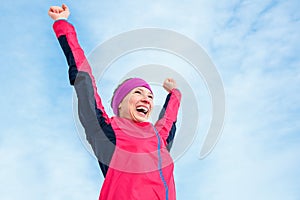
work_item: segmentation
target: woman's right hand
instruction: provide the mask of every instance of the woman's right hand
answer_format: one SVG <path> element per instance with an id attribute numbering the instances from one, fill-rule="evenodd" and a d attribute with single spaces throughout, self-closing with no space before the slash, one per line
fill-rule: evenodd
<path id="1" fill-rule="evenodd" d="M 62 7 L 58 6 L 51 6 L 48 12 L 48 15 L 54 20 L 62 19 L 66 19 L 67 20 L 70 14 L 69 8 L 64 4 L 62 4 Z"/>

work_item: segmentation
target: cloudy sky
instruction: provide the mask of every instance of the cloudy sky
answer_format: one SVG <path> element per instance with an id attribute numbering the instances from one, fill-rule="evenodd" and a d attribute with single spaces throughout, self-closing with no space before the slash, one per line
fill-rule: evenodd
<path id="1" fill-rule="evenodd" d="M 50 6 L 66 3 L 72 12 L 69 21 L 76 27 L 80 43 L 88 56 L 98 45 L 123 32 L 148 27 L 153 27 L 175 31 L 193 40 L 205 50 L 215 65 L 223 81 L 226 97 L 226 118 L 222 134 L 213 151 L 204 159 L 198 159 L 205 132 L 209 124 L 210 109 L 202 107 L 210 96 L 198 88 L 196 83 L 189 83 L 198 100 L 201 119 L 194 142 L 175 163 L 175 178 L 178 199 L 237 200 L 267 199 L 278 200 L 295 200 L 300 198 L 300 104 L 300 54 L 300 2 L 296 0 L 284 1 L 259 0 L 251 1 L 206 1 L 202 0 L 172 1 L 119 0 L 114 2 L 102 1 L 24 1 L 16 0 L 1 3 L 1 56 L 2 70 L 0 74 L 2 94 L 0 98 L 1 105 L 0 162 L 0 194 L 2 200 L 28 199 L 32 200 L 89 199 L 97 199 L 103 180 L 96 160 L 87 150 L 78 133 L 73 115 L 73 90 L 68 81 L 66 61 L 52 30 L 53 21 L 48 17 L 47 12 Z M 141 64 L 155 63 L 172 66 L 172 59 L 164 52 L 156 53 L 157 56 L 147 55 Z M 109 99 L 112 91 L 108 89 L 102 91 L 104 99 Z M 127 55 L 132 59 L 141 60 L 141 54 Z M 119 63 L 127 63 L 125 55 Z M 157 58 L 165 57 L 161 64 Z M 203 84 L 203 80 L 199 76 L 198 81 Z M 182 72 L 174 66 L 173 70 Z M 128 68 L 123 68 L 124 74 Z"/>

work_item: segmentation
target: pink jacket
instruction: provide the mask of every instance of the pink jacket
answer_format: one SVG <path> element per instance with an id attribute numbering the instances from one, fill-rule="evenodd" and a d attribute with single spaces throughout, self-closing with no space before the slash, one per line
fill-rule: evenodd
<path id="1" fill-rule="evenodd" d="M 176 129 L 175 125 L 181 97 L 181 93 L 177 89 L 173 89 L 168 95 L 158 121 L 154 125 L 149 122 L 142 122 L 138 123 L 130 120 L 118 117 L 108 117 L 105 111 L 100 98 L 97 92 L 96 84 L 89 65 L 83 51 L 78 42 L 75 30 L 73 26 L 65 20 L 59 20 L 54 23 L 53 28 L 65 55 L 69 66 L 69 78 L 71 85 L 74 85 L 78 99 L 78 112 L 80 120 L 85 130 L 87 139 L 91 145 L 96 156 L 105 179 L 100 193 L 99 200 L 176 200 L 175 186 L 173 174 L 174 166 L 172 159 L 169 153 Z"/>

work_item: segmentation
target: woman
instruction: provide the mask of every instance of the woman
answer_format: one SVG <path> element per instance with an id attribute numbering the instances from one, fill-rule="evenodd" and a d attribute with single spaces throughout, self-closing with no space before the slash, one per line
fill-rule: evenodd
<path id="1" fill-rule="evenodd" d="M 62 7 L 58 6 L 51 6 L 48 12 L 49 16 L 54 20 L 53 28 L 65 55 L 69 66 L 69 78 L 70 82 L 75 88 L 78 100 L 78 110 L 79 118 L 85 130 L 87 139 L 91 145 L 99 163 L 102 172 L 105 178 L 101 190 L 99 200 L 161 200 L 165 199 L 172 200 L 176 199 L 175 186 L 173 173 L 174 169 L 174 165 L 169 152 L 175 132 L 175 124 L 180 103 L 181 95 L 178 89 L 176 89 L 176 83 L 173 79 L 169 78 L 164 81 L 163 86 L 169 94 L 164 105 L 158 121 L 154 125 L 147 121 L 153 109 L 153 99 L 154 95 L 150 86 L 147 82 L 139 78 L 132 78 L 126 80 L 118 86 L 114 93 L 111 105 L 115 116 L 109 118 L 102 104 L 100 97 L 97 92 L 96 84 L 89 65 L 82 49 L 78 43 L 76 33 L 74 28 L 67 20 L 70 14 L 68 7 L 63 4 Z"/>

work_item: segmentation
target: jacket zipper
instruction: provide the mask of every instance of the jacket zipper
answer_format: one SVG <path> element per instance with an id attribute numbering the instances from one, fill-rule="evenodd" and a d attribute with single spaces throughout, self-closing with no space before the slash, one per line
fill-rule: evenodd
<path id="1" fill-rule="evenodd" d="M 164 186 L 166 195 L 166 200 L 170 199 L 168 197 L 168 186 L 165 179 L 163 175 L 162 166 L 161 148 L 161 142 L 160 137 L 156 128 L 153 126 L 156 135 L 158 140 L 158 166 L 159 174 Z"/>

